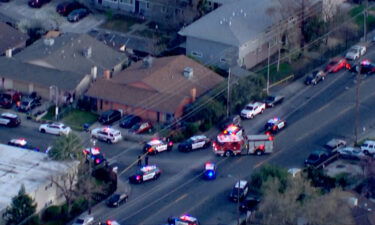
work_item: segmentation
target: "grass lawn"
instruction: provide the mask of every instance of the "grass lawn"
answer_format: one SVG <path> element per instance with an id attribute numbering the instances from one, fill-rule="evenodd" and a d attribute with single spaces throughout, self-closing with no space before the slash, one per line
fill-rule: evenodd
<path id="1" fill-rule="evenodd" d="M 142 21 L 135 18 L 124 16 L 113 16 L 113 17 L 109 19 L 104 23 L 101 26 L 100 24 L 100 28 L 109 29 L 107 30 L 112 30 L 125 33 L 130 31 L 130 27 L 137 23 L 141 23 Z"/>
<path id="2" fill-rule="evenodd" d="M 280 80 L 292 74 L 292 68 L 290 64 L 288 63 L 280 63 L 280 69 L 278 73 L 277 70 L 277 65 L 271 65 L 270 68 L 270 82 L 271 84 Z M 262 74 L 266 79 L 267 77 L 267 67 L 266 67 L 259 72 Z"/>
<path id="3" fill-rule="evenodd" d="M 363 12 L 364 8 L 364 6 L 362 5 L 360 5 L 353 8 L 349 11 L 349 15 L 352 17 L 355 17 L 354 21 L 359 27 L 363 27 L 364 20 L 362 12 Z M 375 25 L 375 17 L 372 15 L 371 15 L 375 10 L 375 8 L 373 7 L 369 7 L 369 14 L 367 20 L 367 26 L 370 27 L 374 27 Z"/>
<path id="4" fill-rule="evenodd" d="M 141 31 L 139 31 L 139 30 L 133 33 L 136 35 L 142 36 L 148 38 L 154 38 L 156 39 L 161 38 L 159 37 L 161 36 L 154 31 L 149 29 L 145 29 Z"/>
<path id="5" fill-rule="evenodd" d="M 83 130 L 83 124 L 87 123 L 90 124 L 91 124 L 97 121 L 98 115 L 90 112 L 74 109 L 61 120 L 65 123 L 65 124 L 69 126 L 73 129 L 78 130 Z"/>

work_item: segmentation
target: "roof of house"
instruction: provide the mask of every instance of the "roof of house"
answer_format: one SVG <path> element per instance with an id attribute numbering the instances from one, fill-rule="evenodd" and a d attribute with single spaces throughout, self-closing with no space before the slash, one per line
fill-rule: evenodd
<path id="1" fill-rule="evenodd" d="M 239 0 L 227 3 L 184 28 L 179 33 L 182 35 L 207 40 L 213 41 L 233 46 L 240 46 L 250 40 L 260 38 L 267 28 L 273 24 L 271 16 L 268 16 L 267 10 L 271 7 L 278 3 L 278 1 L 268 0 Z"/>
<path id="2" fill-rule="evenodd" d="M 24 42 L 28 39 L 28 35 L 21 32 L 5 23 L 1 22 L 0 23 L 0 53 L 4 53 L 6 50 L 14 48 L 14 47 L 19 45 Z"/>
<path id="3" fill-rule="evenodd" d="M 48 68 L 27 63 L 21 62 L 13 58 L 0 57 L 0 73 L 1 77 L 8 78 L 13 80 L 24 81 L 24 82 L 38 84 L 47 87 L 54 85 L 58 87 L 63 90 L 74 90 L 86 75 L 81 74 L 53 69 Z"/>
<path id="4" fill-rule="evenodd" d="M 11 199 L 18 193 L 22 184 L 25 186 L 26 192 L 31 194 L 41 186 L 46 184 L 51 176 L 56 176 L 64 174 L 70 168 L 79 162 L 65 162 L 63 163 L 50 160 L 45 153 L 41 153 L 7 145 L 1 144 L 0 145 L 0 211 L 6 207 L 11 203 Z"/>
<path id="5" fill-rule="evenodd" d="M 16 55 L 14 57 L 22 61 L 57 69 L 64 71 L 70 71 L 78 73 L 89 74 L 92 67 L 97 66 L 99 74 L 102 74 L 103 70 L 114 68 L 117 65 L 126 61 L 128 57 L 123 53 L 118 52 L 92 37 L 86 34 L 65 33 L 55 38 L 48 38 L 46 39 L 42 38 Z M 90 57 L 86 57 L 84 53 L 91 47 L 92 52 Z"/>
<path id="6" fill-rule="evenodd" d="M 223 81 L 223 78 L 214 72 L 195 61 L 183 55 L 175 56 L 157 58 L 153 59 L 150 66 L 146 66 L 144 61 L 139 61 L 123 71 L 119 73 L 109 80 L 103 79 L 97 81 L 87 92 L 88 96 L 111 100 L 133 106 L 137 106 L 148 109 L 164 112 L 173 112 L 183 99 L 191 96 L 191 91 L 195 88 L 197 97 L 211 89 Z M 183 74 L 184 69 L 188 67 L 193 69 L 193 74 L 190 79 L 186 78 Z"/>

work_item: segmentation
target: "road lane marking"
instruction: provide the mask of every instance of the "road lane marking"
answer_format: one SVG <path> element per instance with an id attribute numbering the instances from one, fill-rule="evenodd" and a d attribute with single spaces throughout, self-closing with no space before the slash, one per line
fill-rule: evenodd
<path id="1" fill-rule="evenodd" d="M 141 224 L 148 224 L 144 222 L 146 221 L 153 217 L 153 215 L 158 214 L 164 210 L 168 208 L 182 200 L 186 198 L 189 195 L 186 193 L 184 194 L 174 201 L 168 204 L 156 211 L 151 214 L 144 220 L 138 223 Z"/>

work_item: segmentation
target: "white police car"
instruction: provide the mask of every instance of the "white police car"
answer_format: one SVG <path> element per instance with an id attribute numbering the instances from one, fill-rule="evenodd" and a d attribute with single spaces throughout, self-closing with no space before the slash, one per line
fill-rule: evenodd
<path id="1" fill-rule="evenodd" d="M 198 219 L 190 215 L 183 215 L 179 217 L 174 217 L 168 218 L 168 224 L 171 225 L 199 225 Z"/>
<path id="2" fill-rule="evenodd" d="M 171 141 L 164 141 L 160 139 L 154 139 L 146 143 L 143 149 L 144 153 L 148 152 L 150 154 L 156 154 L 163 151 L 171 151 L 173 147 L 173 142 Z"/>
<path id="3" fill-rule="evenodd" d="M 155 180 L 159 178 L 161 174 L 161 171 L 157 166 L 153 165 L 149 165 L 141 168 L 139 172 L 136 173 L 136 174 L 129 177 L 129 181 L 132 183 L 142 183 L 146 181 L 153 180 Z"/>
<path id="4" fill-rule="evenodd" d="M 286 123 L 285 121 L 280 119 L 276 117 L 269 120 L 268 121 L 265 126 L 265 133 L 269 135 L 271 134 L 275 134 L 286 127 Z"/>
<path id="5" fill-rule="evenodd" d="M 178 149 L 182 152 L 188 152 L 194 150 L 200 149 L 204 149 L 209 147 L 211 143 L 211 140 L 204 135 L 197 135 L 191 137 L 187 140 L 179 144 Z"/>
<path id="6" fill-rule="evenodd" d="M 32 146 L 27 143 L 29 142 L 25 141 L 27 140 L 23 138 L 19 138 L 17 139 L 12 139 L 8 142 L 8 146 L 9 145 L 25 149 L 30 150 L 36 151 L 39 152 L 40 150 L 41 149 Z"/>
<path id="7" fill-rule="evenodd" d="M 6 126 L 9 127 L 16 127 L 20 125 L 21 121 L 17 115 L 16 114 L 8 113 L 2 113 L 0 116 L 0 125 Z"/>
<path id="8" fill-rule="evenodd" d="M 96 128 L 91 131 L 91 137 L 95 138 L 99 140 L 104 141 L 108 143 L 115 143 L 121 140 L 122 138 L 121 132 L 118 130 L 108 127 L 103 127 L 99 128 Z"/>

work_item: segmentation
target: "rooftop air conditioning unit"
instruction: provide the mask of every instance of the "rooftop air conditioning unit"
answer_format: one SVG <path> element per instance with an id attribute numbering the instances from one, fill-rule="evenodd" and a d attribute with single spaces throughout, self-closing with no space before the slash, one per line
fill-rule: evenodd
<path id="1" fill-rule="evenodd" d="M 184 71 L 183 72 L 184 77 L 188 78 L 186 79 L 191 79 L 193 76 L 193 68 L 189 67 L 185 67 Z"/>

